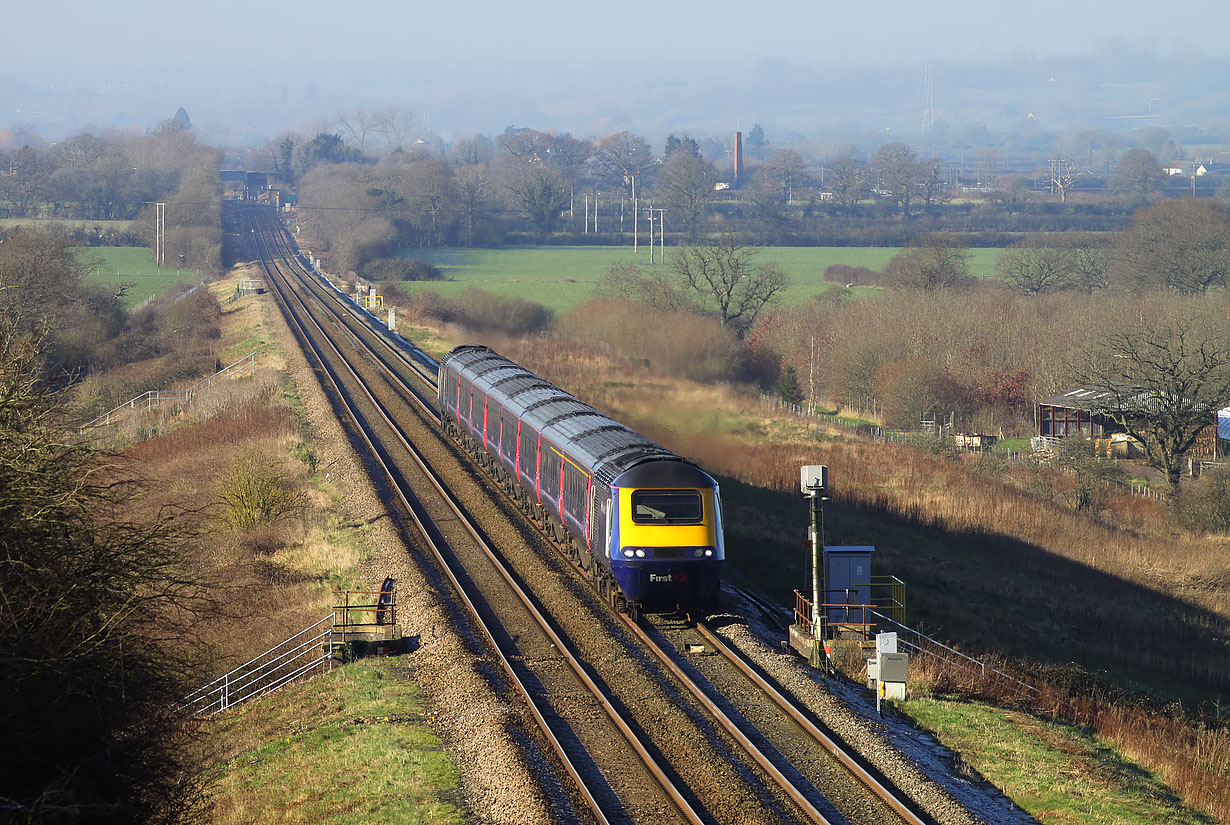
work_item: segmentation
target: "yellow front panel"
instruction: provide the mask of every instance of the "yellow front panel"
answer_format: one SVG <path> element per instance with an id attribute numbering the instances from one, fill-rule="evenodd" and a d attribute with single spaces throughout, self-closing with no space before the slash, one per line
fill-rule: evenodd
<path id="1" fill-rule="evenodd" d="M 716 546 L 713 490 L 696 488 L 701 495 L 704 523 L 692 525 L 660 525 L 638 524 L 633 520 L 631 497 L 637 488 L 618 488 L 619 500 L 619 537 L 621 546 L 645 547 L 702 546 Z"/>

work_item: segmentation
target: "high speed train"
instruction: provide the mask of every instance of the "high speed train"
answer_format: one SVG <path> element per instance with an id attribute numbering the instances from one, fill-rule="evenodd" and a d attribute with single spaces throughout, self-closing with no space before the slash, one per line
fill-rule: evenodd
<path id="1" fill-rule="evenodd" d="M 604 597 L 634 618 L 641 612 L 693 611 L 713 604 L 717 596 L 724 553 L 720 496 L 717 482 L 697 466 L 598 411 L 489 348 L 465 344 L 452 351 L 441 360 L 437 380 L 443 427 L 486 464 L 528 510 L 544 519 L 556 539 L 588 574 Z"/>

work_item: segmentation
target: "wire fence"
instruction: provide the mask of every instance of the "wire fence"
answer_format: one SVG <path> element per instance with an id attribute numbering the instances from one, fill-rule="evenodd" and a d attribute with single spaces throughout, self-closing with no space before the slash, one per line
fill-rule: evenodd
<path id="1" fill-rule="evenodd" d="M 137 396 L 101 415 L 79 428 L 78 433 L 83 435 L 94 429 L 116 423 L 135 410 L 150 410 L 174 407 L 179 408 L 191 406 L 196 394 L 219 381 L 230 378 L 255 375 L 256 354 L 255 351 L 184 390 L 152 390 Z"/>
<path id="2" fill-rule="evenodd" d="M 868 421 L 840 417 L 808 406 L 785 402 L 777 396 L 761 393 L 760 402 L 765 409 L 787 412 L 819 421 L 827 425 L 847 429 L 870 440 L 886 444 L 932 444 L 942 442 L 954 452 L 981 454 L 992 452 L 980 442 L 975 447 L 969 444 L 970 436 L 953 433 L 951 424 L 925 420 L 918 429 L 889 429 Z M 993 454 L 997 457 L 1014 464 L 1047 463 L 1062 448 L 1063 439 L 1051 436 L 1036 436 L 1031 439 L 1031 451 L 997 449 Z M 1162 501 L 1170 499 L 1167 491 L 1129 481 L 1125 482 L 1111 482 L 1121 489 L 1139 497 Z M 1227 462 L 1201 461 L 1193 474 L 1225 466 Z M 1073 469 L 1052 463 L 1053 469 L 1074 475 Z"/>

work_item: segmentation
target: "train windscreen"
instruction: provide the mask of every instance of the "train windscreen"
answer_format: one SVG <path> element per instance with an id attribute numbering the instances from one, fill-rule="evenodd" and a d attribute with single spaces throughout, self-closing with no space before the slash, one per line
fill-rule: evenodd
<path id="1" fill-rule="evenodd" d="M 633 521 L 640 524 L 697 524 L 703 522 L 703 508 L 700 493 L 696 491 L 665 491 L 639 490 L 632 493 Z"/>

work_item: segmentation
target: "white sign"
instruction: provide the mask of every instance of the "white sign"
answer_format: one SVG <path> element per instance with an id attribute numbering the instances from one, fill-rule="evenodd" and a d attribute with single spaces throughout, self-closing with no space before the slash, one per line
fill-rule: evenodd
<path id="1" fill-rule="evenodd" d="M 877 633 L 876 638 L 876 649 L 877 653 L 898 653 L 898 636 L 896 632 L 887 632 L 885 633 Z"/>
<path id="2" fill-rule="evenodd" d="M 802 493 L 808 494 L 828 487 L 828 470 L 826 465 L 808 465 L 801 467 L 800 478 L 800 488 Z"/>

